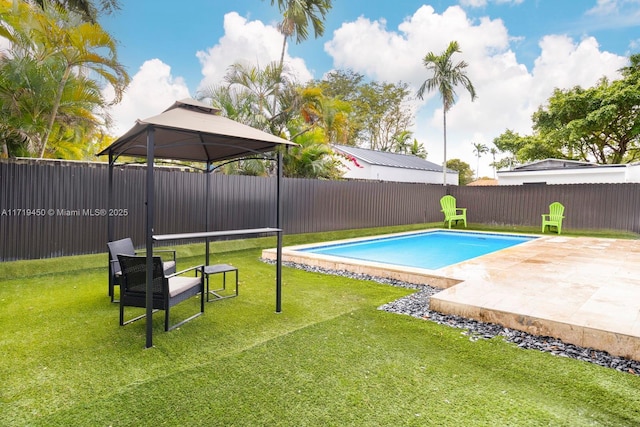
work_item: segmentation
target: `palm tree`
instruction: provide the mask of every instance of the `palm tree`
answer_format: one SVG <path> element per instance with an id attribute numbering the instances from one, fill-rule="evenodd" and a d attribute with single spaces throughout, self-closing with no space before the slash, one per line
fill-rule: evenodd
<path id="1" fill-rule="evenodd" d="M 413 135 L 412 131 L 404 130 L 392 136 L 391 146 L 388 151 L 405 154 L 410 151 L 412 142 L 410 141 Z"/>
<path id="2" fill-rule="evenodd" d="M 325 143 L 325 137 L 323 129 L 317 127 L 309 131 L 303 132 L 298 132 L 299 136 L 295 138 L 294 142 L 299 145 L 287 149 L 283 156 L 284 175 L 288 177 L 323 179 L 336 179 L 340 174 L 338 167 L 338 163 L 334 158 L 334 154 L 329 144 Z M 296 129 L 291 129 L 292 134 Z"/>
<path id="3" fill-rule="evenodd" d="M 489 151 L 492 156 L 492 161 L 491 165 L 493 168 L 493 177 L 495 180 L 496 176 L 496 155 L 498 154 L 498 150 L 496 147 L 492 147 Z"/>
<path id="4" fill-rule="evenodd" d="M 100 6 L 96 7 L 93 0 L 34 0 L 32 1 L 42 9 L 46 7 L 45 3 L 48 2 L 62 7 L 79 14 L 84 21 L 93 23 L 97 23 L 99 13 L 103 13 L 110 14 L 120 9 L 119 0 L 99 0 Z M 26 2 L 31 0 L 22 0 Z"/>
<path id="5" fill-rule="evenodd" d="M 283 41 L 279 64 L 279 69 L 282 70 L 287 39 L 295 34 L 296 43 L 298 44 L 307 39 L 309 34 L 308 26 L 310 22 L 313 29 L 315 38 L 321 37 L 324 33 L 324 20 L 327 13 L 332 8 L 332 0 L 271 0 L 272 7 L 277 2 L 279 10 L 283 13 L 283 19 L 277 27 L 283 35 Z M 273 110 L 275 110 L 276 106 L 274 98 Z"/>
<path id="6" fill-rule="evenodd" d="M 99 78 L 112 85 L 115 92 L 114 102 L 119 101 L 130 79 L 124 68 L 117 60 L 115 40 L 97 24 L 79 21 L 77 14 L 71 13 L 61 7 L 44 2 L 43 11 L 23 2 L 16 7 L 9 6 L 1 11 L 1 16 L 4 23 L 2 35 L 10 34 L 11 47 L 10 54 L 3 58 L 4 64 L 11 61 L 28 59 L 36 64 L 48 77 L 48 90 L 44 93 L 33 93 L 41 98 L 45 97 L 50 104 L 47 111 L 42 111 L 39 118 L 46 117 L 44 129 L 39 129 L 34 140 L 40 158 L 44 157 L 50 137 L 59 123 L 59 115 L 66 108 L 62 101 L 72 93 L 81 94 L 74 85 L 81 80 L 90 81 Z M 107 103 L 102 97 L 94 98 L 94 107 L 104 107 Z M 92 110 L 88 104 L 86 109 Z"/>
<path id="7" fill-rule="evenodd" d="M 298 90 L 299 96 L 299 114 L 308 127 L 300 129 L 296 134 L 291 134 L 291 139 L 316 127 L 323 128 L 326 143 L 346 143 L 348 136 L 348 114 L 350 110 L 350 104 L 337 98 L 329 98 L 325 96 L 321 87 L 312 85 Z"/>
<path id="8" fill-rule="evenodd" d="M 224 77 L 224 84 L 211 86 L 202 90 L 197 94 L 200 100 L 208 100 L 213 107 L 220 109 L 222 115 L 249 126 L 278 135 L 281 133 L 279 126 L 284 114 L 275 114 L 271 107 L 271 99 L 276 96 L 275 91 L 276 84 L 280 82 L 289 87 L 290 82 L 281 75 L 275 62 L 269 63 L 264 68 L 246 63 L 236 62 L 229 67 Z M 269 172 L 269 166 L 264 160 L 256 159 L 245 159 L 240 161 L 226 164 L 220 169 L 227 174 L 238 174 L 258 176 L 266 176 Z M 289 92 L 285 90 L 282 94 Z"/>
<path id="9" fill-rule="evenodd" d="M 487 153 L 489 149 L 488 148 L 485 144 L 479 143 L 473 143 L 474 149 L 473 151 L 475 155 L 476 153 L 477 159 L 477 163 L 476 180 L 479 179 L 479 160 L 482 154 Z"/>
<path id="10" fill-rule="evenodd" d="M 475 88 L 466 74 L 465 69 L 468 65 L 465 61 L 461 61 L 454 65 L 452 61 L 453 54 L 461 52 L 457 41 L 452 41 L 444 52 L 439 55 L 429 52 L 423 59 L 423 65 L 433 74 L 420 87 L 416 95 L 422 100 L 425 91 L 431 91 L 435 89 L 439 91 L 443 104 L 444 145 L 443 178 L 443 185 L 446 185 L 446 115 L 449 110 L 455 103 L 456 94 L 455 89 L 456 85 L 461 85 L 470 93 L 472 101 L 476 99 L 476 93 Z"/>
<path id="11" fill-rule="evenodd" d="M 423 144 L 419 143 L 417 139 L 414 138 L 414 140 L 410 148 L 410 154 L 414 155 L 423 159 L 426 159 L 428 154 L 426 150 L 423 145 Z"/>
<path id="12" fill-rule="evenodd" d="M 277 106 L 277 99 L 276 88 L 279 83 L 288 83 L 275 63 L 273 61 L 263 68 L 243 63 L 235 63 L 229 67 L 224 78 L 229 87 L 242 93 L 246 101 L 249 101 L 254 116 L 252 126 L 265 130 L 269 129 L 277 113 L 271 106 L 271 101 L 273 98 L 273 105 Z"/>
<path id="13" fill-rule="evenodd" d="M 321 37 L 324 33 L 324 19 L 328 11 L 332 6 L 332 0 L 271 0 L 272 7 L 277 1 L 279 9 L 283 14 L 283 19 L 278 27 L 283 36 L 283 44 L 279 64 L 282 68 L 287 39 L 295 34 L 296 38 L 296 43 L 300 43 L 308 38 L 308 26 L 310 21 L 314 31 L 315 38 Z"/>

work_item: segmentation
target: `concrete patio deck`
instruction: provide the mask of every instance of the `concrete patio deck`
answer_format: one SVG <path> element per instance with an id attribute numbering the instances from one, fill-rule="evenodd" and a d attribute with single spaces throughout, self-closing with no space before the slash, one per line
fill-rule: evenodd
<path id="1" fill-rule="evenodd" d="M 606 239 L 581 237 L 547 236 L 490 254 L 437 270 L 425 270 L 366 262 L 349 261 L 342 258 L 315 255 L 294 251 L 300 247 L 283 248 L 283 260 L 331 269 L 338 269 L 430 285 L 445 289 L 431 297 L 431 310 L 498 324 L 537 335 L 557 337 L 567 343 L 606 351 L 613 355 L 640 360 L 640 240 Z M 275 259 L 275 251 L 267 250 L 262 253 L 265 258 Z"/>

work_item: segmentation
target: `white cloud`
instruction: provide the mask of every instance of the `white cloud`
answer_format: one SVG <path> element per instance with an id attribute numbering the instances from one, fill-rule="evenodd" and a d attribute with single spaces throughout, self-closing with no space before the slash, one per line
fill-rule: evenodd
<path id="1" fill-rule="evenodd" d="M 460 5 L 464 7 L 484 7 L 488 4 L 487 0 L 460 0 Z"/>
<path id="2" fill-rule="evenodd" d="M 213 84 L 220 84 L 229 66 L 236 62 L 243 61 L 264 66 L 270 61 L 279 60 L 282 46 L 282 36 L 274 26 L 266 25 L 259 21 L 249 21 L 232 11 L 224 16 L 224 25 L 225 35 L 213 46 L 205 51 L 199 51 L 195 54 L 201 62 L 203 78 L 198 89 Z M 156 58 L 145 62 L 133 77 L 130 85 L 121 103 L 111 109 L 111 115 L 115 126 L 110 132 L 118 137 L 134 125 L 136 119 L 143 119 L 160 113 L 178 99 L 189 97 L 196 97 L 197 93 L 190 93 L 183 78 L 172 76 L 170 66 Z M 301 58 L 291 58 L 285 51 L 285 62 L 301 83 L 313 78 Z M 113 98 L 113 89 L 109 88 L 104 91 L 109 100 Z"/>
<path id="3" fill-rule="evenodd" d="M 598 0 L 596 6 L 590 9 L 586 12 L 587 14 L 600 15 L 606 15 L 617 12 L 618 8 L 618 0 Z"/>
<path id="4" fill-rule="evenodd" d="M 121 102 L 111 109 L 111 116 L 114 122 L 114 127 L 109 133 L 119 137 L 132 127 L 137 119 L 144 119 L 159 114 L 179 99 L 190 97 L 189 91 L 183 79 L 179 77 L 175 78 L 171 75 L 171 67 L 158 59 L 152 59 L 145 62 L 134 76 Z M 105 92 L 106 99 L 113 99 L 113 87 L 106 87 Z"/>
<path id="5" fill-rule="evenodd" d="M 596 6 L 588 10 L 584 14 L 591 17 L 595 20 L 589 23 L 592 28 L 614 28 L 637 27 L 640 20 L 640 0 L 598 0 Z"/>
<path id="6" fill-rule="evenodd" d="M 531 115 L 540 105 L 544 104 L 555 87 L 568 88 L 578 85 L 589 87 L 604 75 L 616 79 L 618 69 L 626 65 L 627 59 L 601 50 L 595 38 L 589 37 L 576 41 L 564 35 L 548 35 L 538 40 L 541 51 L 531 70 L 519 62 L 510 44 L 514 40 L 502 20 L 486 18 L 470 20 L 461 6 L 452 6 L 439 15 L 430 5 L 418 9 L 395 29 L 388 29 L 384 20 L 373 21 L 362 17 L 342 24 L 325 45 L 325 51 L 333 58 L 333 66 L 338 69 L 351 69 L 375 80 L 408 83 L 413 94 L 428 75 L 421 61 L 428 51 L 441 53 L 451 40 L 457 40 L 463 52 L 453 58 L 468 62 L 468 74 L 478 93 L 478 98 L 474 103 L 463 88 L 458 89 L 458 100 L 447 116 L 448 147 L 447 158 L 459 158 L 476 168 L 472 144 L 479 142 L 491 146 L 493 139 L 509 128 L 526 135 L 531 132 Z M 224 35 L 207 50 L 196 52 L 202 66 L 203 78 L 199 87 L 221 83 L 228 66 L 240 60 L 263 65 L 279 58 L 283 38 L 275 26 L 249 20 L 233 12 L 224 16 Z M 113 108 L 112 116 L 120 126 L 113 134 L 120 135 L 131 127 L 136 119 L 158 114 L 177 99 L 191 96 L 183 78 L 172 76 L 170 65 L 156 59 L 145 62 L 139 69 L 121 103 Z M 438 93 L 426 94 L 424 101 L 414 101 L 417 111 L 414 132 L 417 140 L 425 145 L 431 161 L 438 163 L 442 162 L 442 111 Z M 290 57 L 286 51 L 285 59 L 302 83 L 313 77 L 302 59 Z M 491 175 L 488 155 L 481 159 L 480 175 Z"/>
<path id="7" fill-rule="evenodd" d="M 473 7 L 478 8 L 487 6 L 488 3 L 492 2 L 498 4 L 512 4 L 517 5 L 523 3 L 524 0 L 460 0 L 460 5 L 464 7 Z"/>
<path id="8" fill-rule="evenodd" d="M 617 70 L 623 67 L 628 62 L 626 58 L 606 52 L 601 52 L 596 39 L 592 37 L 588 37 L 577 43 L 567 36 L 561 35 L 549 35 L 542 38 L 539 44 L 542 51 L 540 55 L 535 61 L 533 74 L 537 82 L 546 86 L 543 92 L 548 92 L 554 88 L 568 88 L 578 85 L 585 87 L 593 86 L 601 76 L 606 76 L 611 79 L 619 77 Z"/>
<path id="9" fill-rule="evenodd" d="M 333 39 L 325 44 L 325 49 L 333 58 L 335 68 L 352 69 L 376 80 L 408 83 L 414 93 L 422 82 L 429 76 L 421 61 L 427 52 L 441 53 L 451 40 L 457 40 L 463 52 L 454 56 L 454 60 L 465 60 L 469 65 L 468 74 L 479 96 L 474 103 L 464 88 L 458 88 L 457 102 L 447 115 L 447 158 L 459 158 L 476 168 L 476 160 L 473 154 L 473 143 L 481 142 L 491 147 L 493 139 L 509 128 L 523 134 L 531 133 L 531 114 L 550 97 L 554 87 L 568 88 L 578 85 L 589 88 L 604 75 L 615 79 L 618 69 L 626 64 L 626 58 L 600 51 L 597 41 L 592 36 L 577 42 L 565 36 L 549 35 L 539 41 L 541 53 L 532 70 L 519 63 L 515 54 L 510 48 L 511 36 L 501 20 L 485 18 L 471 21 L 460 6 L 451 7 L 441 14 L 437 14 L 431 6 L 423 6 L 398 26 L 397 30 L 385 28 L 385 22 L 361 18 L 344 24 L 334 32 Z M 416 115 L 415 136 L 427 149 L 431 161 L 441 163 L 443 154 L 442 139 L 442 108 L 438 93 L 430 93 Z M 492 175 L 488 155 L 481 160 L 480 175 Z"/>
<path id="10" fill-rule="evenodd" d="M 200 61 L 204 78 L 200 83 L 199 89 L 222 83 L 225 74 L 229 66 L 237 62 L 247 62 L 251 64 L 257 64 L 262 67 L 273 61 L 278 61 L 280 57 L 283 39 L 281 34 L 275 26 L 266 25 L 259 21 L 249 21 L 235 12 L 229 12 L 224 17 L 224 25 L 225 35 L 221 37 L 217 44 L 204 51 L 198 51 L 196 55 Z M 291 58 L 286 51 L 284 60 L 292 72 L 302 83 L 314 78 L 308 70 L 302 58 Z"/>

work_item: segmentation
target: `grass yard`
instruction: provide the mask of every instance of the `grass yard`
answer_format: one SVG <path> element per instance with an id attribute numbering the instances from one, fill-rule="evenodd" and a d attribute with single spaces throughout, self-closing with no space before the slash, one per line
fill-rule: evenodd
<path id="1" fill-rule="evenodd" d="M 531 350 L 524 350 L 498 339 L 472 341 L 458 329 L 378 310 L 378 306 L 406 295 L 413 291 L 370 282 L 283 268 L 283 313 L 275 314 L 275 267 L 258 260 L 263 248 L 275 247 L 275 237 L 212 243 L 213 260 L 236 265 L 240 271 L 240 297 L 206 304 L 205 314 L 169 333 L 163 331 L 163 313 L 154 315 L 154 348 L 145 349 L 145 320 L 122 327 L 118 326 L 118 305 L 110 303 L 107 293 L 107 254 L 0 263 L 0 379 L 0 426 L 535 426 L 640 426 L 640 376 Z M 418 226 L 285 236 L 285 245 L 407 230 Z M 203 262 L 204 243 L 178 247 L 178 270 Z M 193 297 L 172 309 L 173 322 L 198 311 L 199 300 Z M 604 232 L 597 237 L 622 237 L 616 233 Z M 144 310 L 128 308 L 127 318 Z M 493 227 L 498 231 L 533 232 Z"/>

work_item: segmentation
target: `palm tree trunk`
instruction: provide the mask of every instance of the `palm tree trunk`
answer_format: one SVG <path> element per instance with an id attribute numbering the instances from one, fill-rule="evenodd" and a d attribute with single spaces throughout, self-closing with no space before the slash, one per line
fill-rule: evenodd
<path id="1" fill-rule="evenodd" d="M 283 41 L 280 59 L 279 62 L 279 68 L 282 69 L 284 57 L 285 49 L 286 47 L 287 35 L 283 35 Z"/>
<path id="2" fill-rule="evenodd" d="M 280 59 L 279 64 L 279 69 L 280 77 L 282 73 L 283 62 L 284 58 L 285 49 L 286 47 L 287 35 L 283 35 L 283 41 Z M 277 82 L 274 89 L 274 97 L 273 104 L 272 113 L 275 117 L 276 114 L 277 100 L 279 85 Z"/>
<path id="3" fill-rule="evenodd" d="M 43 158 L 48 140 L 53 128 L 57 116 L 57 112 L 59 108 L 63 94 L 66 83 L 70 74 L 71 68 L 67 67 L 62 78 L 58 87 L 58 92 L 56 95 L 48 125 L 44 135 L 41 141 L 41 148 L 39 158 Z"/>
<path id="4" fill-rule="evenodd" d="M 447 156 L 446 149 L 447 145 L 446 124 L 446 105 L 443 111 L 443 133 L 444 137 L 443 154 L 443 185 L 446 186 L 447 184 L 447 170 L 446 166 L 447 160 Z"/>

